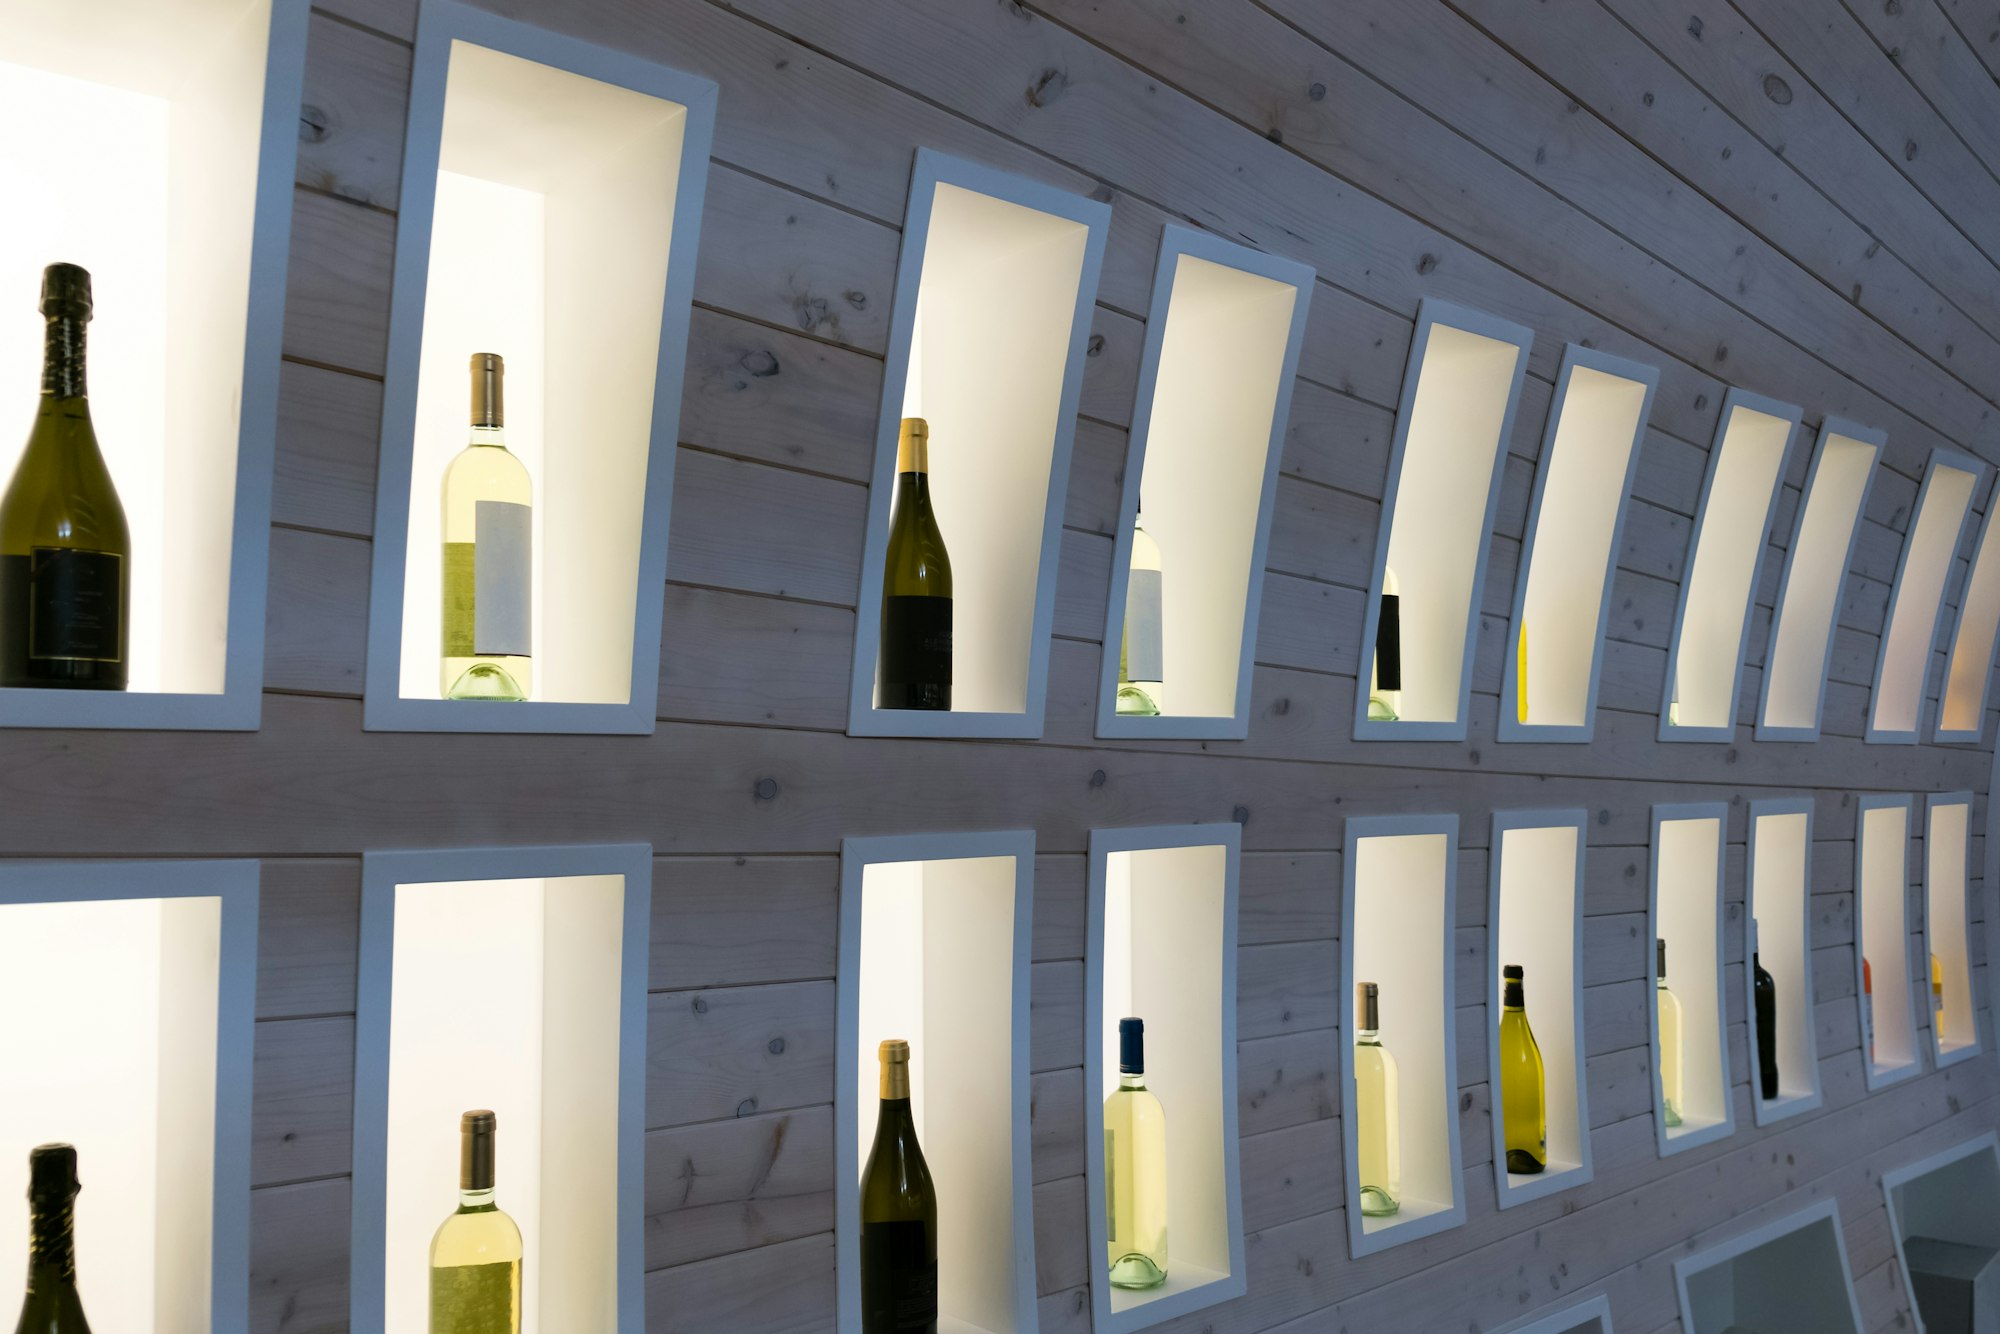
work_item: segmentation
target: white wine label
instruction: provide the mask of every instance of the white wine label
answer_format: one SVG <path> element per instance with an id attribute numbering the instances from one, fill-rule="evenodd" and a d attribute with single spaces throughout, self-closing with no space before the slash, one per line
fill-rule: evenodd
<path id="1" fill-rule="evenodd" d="M 475 656 L 531 656 L 532 560 L 532 508 L 526 504 L 481 500 L 475 504 L 475 548 L 473 652 Z"/>
<path id="2" fill-rule="evenodd" d="M 1135 568 L 1131 570 L 1128 590 L 1125 656 L 1126 679 L 1136 682 L 1156 682 L 1164 680 L 1163 646 L 1162 571 Z"/>
<path id="3" fill-rule="evenodd" d="M 27 655 L 30 660 L 64 660 L 115 663 L 122 660 L 122 557 L 118 554 L 65 548 L 36 547 L 32 552 Z"/>

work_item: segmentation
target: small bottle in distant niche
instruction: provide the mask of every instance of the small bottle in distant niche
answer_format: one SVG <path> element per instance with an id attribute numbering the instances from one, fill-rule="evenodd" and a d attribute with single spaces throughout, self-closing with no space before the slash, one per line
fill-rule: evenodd
<path id="1" fill-rule="evenodd" d="M 437 1228 L 430 1251 L 429 1334 L 519 1334 L 521 1325 L 523 1242 L 518 1228 L 510 1216 L 498 1208 L 495 1195 L 497 1118 L 490 1109 L 465 1112 L 461 1119 L 460 1187 L 458 1208 Z"/>
<path id="2" fill-rule="evenodd" d="M 1929 956 L 1934 1015 L 1934 1040 L 1941 1047 L 1944 1043 L 1946 1031 L 1946 1017 L 1944 995 L 1944 973 L 1938 957 L 1933 953 Z"/>
<path id="3" fill-rule="evenodd" d="M 1378 618 L 1374 660 L 1372 664 L 1367 717 L 1372 721 L 1393 721 L 1400 719 L 1402 682 L 1400 634 L 1400 603 L 1399 582 L 1394 570 L 1385 566 Z"/>
<path id="4" fill-rule="evenodd" d="M 77 1288 L 74 1237 L 74 1201 L 81 1188 L 77 1173 L 77 1152 L 70 1144 L 52 1143 L 36 1147 L 30 1154 L 30 1252 L 26 1293 L 16 1334 L 91 1334 Z"/>
<path id="5" fill-rule="evenodd" d="M 533 485 L 526 467 L 507 449 L 504 434 L 504 360 L 498 353 L 476 353 L 470 359 L 470 441 L 447 468 L 442 484 L 441 694 L 453 700 L 523 701 L 529 698 L 532 685 Z"/>
<path id="6" fill-rule="evenodd" d="M 1663 1120 L 1667 1128 L 1682 1126 L 1683 1080 L 1683 1013 L 1681 1004 L 1667 984 L 1667 947 L 1663 937 L 1656 941 L 1656 999 L 1660 1065 L 1659 1075 Z"/>
<path id="7" fill-rule="evenodd" d="M 953 666 L 953 602 L 951 562 L 933 509 L 929 481 L 929 425 L 922 417 L 905 417 L 900 426 L 897 472 L 887 547 L 879 647 L 879 697 L 881 709 L 950 710 L 952 706 Z"/>
<path id="8" fill-rule="evenodd" d="M 1765 1102 L 1777 1099 L 1780 1091 L 1780 1077 L 1776 1026 L 1777 1014 L 1777 993 L 1773 976 L 1762 966 L 1758 946 L 1759 935 L 1757 921 L 1753 918 L 1750 924 L 1751 954 L 1753 981 L 1754 1018 L 1758 1054 L 1760 1095 Z"/>
<path id="9" fill-rule="evenodd" d="M 1164 664 L 1163 569 L 1159 546 L 1145 526 L 1142 506 L 1134 524 L 1115 709 L 1116 713 L 1135 716 L 1156 716 L 1162 712 Z"/>
<path id="10" fill-rule="evenodd" d="M 1378 984 L 1362 981 L 1356 988 L 1356 1031 L 1353 1053 L 1353 1073 L 1356 1097 L 1356 1155 L 1359 1178 L 1357 1193 L 1363 1215 L 1388 1216 L 1400 1211 L 1401 1183 L 1399 1084 L 1397 1062 L 1381 1041 Z"/>

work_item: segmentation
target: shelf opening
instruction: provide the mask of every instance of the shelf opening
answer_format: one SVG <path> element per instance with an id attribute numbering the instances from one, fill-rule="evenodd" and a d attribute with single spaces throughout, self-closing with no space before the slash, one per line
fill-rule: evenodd
<path id="1" fill-rule="evenodd" d="M 1916 742 L 1939 615 L 1963 526 L 1983 466 L 1965 456 L 1934 449 L 1919 495 L 1915 516 L 1906 535 L 1878 659 L 1867 734 L 1868 742 Z"/>
<path id="2" fill-rule="evenodd" d="M 1733 1329 L 1810 1330 L 1820 1334 L 1861 1334 L 1860 1314 L 1853 1293 L 1836 1202 L 1829 1200 L 1735 1239 L 1674 1262 L 1683 1329 L 1689 1334 L 1726 1334 Z"/>
<path id="3" fill-rule="evenodd" d="M 1722 986 L 1722 884 L 1726 807 L 1719 804 L 1657 805 L 1654 809 L 1652 908 L 1654 935 L 1664 943 L 1666 988 L 1653 997 L 1652 1017 L 1658 1143 L 1663 1155 L 1726 1137 L 1734 1131 Z M 1678 1051 L 1680 1099 L 1673 1098 L 1675 1047 Z M 1657 984 L 1659 953 L 1657 946 L 1647 976 Z"/>
<path id="4" fill-rule="evenodd" d="M 2000 540 L 1991 541 L 2000 507 L 1989 503 L 1972 568 L 1962 597 L 1952 638 L 1935 740 L 1944 741 L 1977 741 L 1981 739 L 1996 646 L 2000 641 Z"/>
<path id="5" fill-rule="evenodd" d="M 1881 1174 L 1905 1292 L 1911 1294 L 1918 1334 L 1924 1334 L 1934 1324 L 1940 1331 L 1964 1327 L 1966 1288 L 1985 1285 L 1971 1276 L 1982 1272 L 2000 1246 L 2000 1146 L 1992 1133 Z"/>
<path id="6" fill-rule="evenodd" d="M 1971 793 L 1934 794 L 1928 801 L 1925 840 L 1925 938 L 1929 951 L 1928 972 L 1933 1056 L 1940 1067 L 1968 1058 L 1979 1051 L 1978 1015 L 1973 1001 L 1968 934 L 1970 926 L 1968 880 Z"/>
<path id="7" fill-rule="evenodd" d="M 1745 997 L 1751 1058 L 1752 1098 L 1757 1124 L 1762 1125 L 1818 1107 L 1821 1101 L 1811 969 L 1810 924 L 1810 880 L 1812 849 L 1812 805 L 1810 799 L 1753 802 L 1750 820 L 1750 950 L 1746 950 Z M 1753 952 L 1774 983 L 1776 1097 L 1763 1097 L 1760 1072 L 1763 1053 L 1755 1017 L 1757 1013 L 1754 972 L 1748 961 Z"/>
<path id="8" fill-rule="evenodd" d="M 1866 1083 L 1871 1091 L 1919 1073 L 1916 1017 L 1912 1002 L 1907 907 L 1910 882 L 1908 841 L 1912 803 L 1908 796 L 1862 796 L 1856 835 L 1856 873 L 1860 947 L 1857 957 L 1857 992 L 1861 997 Z"/>

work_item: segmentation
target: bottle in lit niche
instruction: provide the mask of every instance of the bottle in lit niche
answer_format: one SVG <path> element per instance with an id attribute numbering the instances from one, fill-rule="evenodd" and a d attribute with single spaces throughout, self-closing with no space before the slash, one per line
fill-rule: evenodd
<path id="1" fill-rule="evenodd" d="M 1499 1031 L 1502 1104 L 1507 1169 L 1510 1173 L 1535 1174 L 1545 1170 L 1547 1159 L 1547 1119 L 1544 1063 L 1525 1011 L 1523 966 L 1509 964 L 1503 968 L 1503 1008 Z"/>
<path id="2" fill-rule="evenodd" d="M 918 417 L 904 417 L 901 422 L 895 490 L 888 538 L 879 651 L 880 707 L 887 709 L 948 710 L 952 707 L 953 661 L 953 606 L 951 562 L 933 509 L 929 481 L 927 421 Z"/>
<path id="3" fill-rule="evenodd" d="M 1668 722 L 1670 726 L 1680 726 L 1678 678 L 1676 674 L 1668 707 Z"/>
<path id="4" fill-rule="evenodd" d="M 518 1334 L 521 1326 L 523 1243 L 517 1225 L 495 1202 L 496 1116 L 491 1110 L 466 1111 L 461 1119 L 459 1207 L 438 1227 L 430 1251 L 429 1334 Z"/>
<path id="5" fill-rule="evenodd" d="M 875 1136 L 860 1183 L 862 1334 L 935 1334 L 938 1318 L 938 1206 L 930 1172 L 918 1142 L 911 1099 L 909 1042 L 893 1038 L 880 1043 L 879 1109 Z"/>
<path id="6" fill-rule="evenodd" d="M 1934 1013 L 1934 1033 L 1936 1042 L 1942 1046 L 1946 1032 L 1943 971 L 1938 957 L 1933 953 L 1929 955 L 1931 985 Z"/>
<path id="7" fill-rule="evenodd" d="M 1516 668 L 1517 684 L 1517 722 L 1527 724 L 1529 715 L 1528 639 L 1526 627 L 1524 623 L 1517 636 Z"/>
<path id="8" fill-rule="evenodd" d="M 1164 1283 L 1168 1270 L 1168 1236 L 1165 1116 L 1158 1098 L 1146 1087 L 1142 1019 L 1129 1017 L 1119 1020 L 1119 1086 L 1104 1102 L 1105 1145 L 1104 1152 L 1109 1274 L 1112 1286 L 1146 1290 Z"/>
<path id="9" fill-rule="evenodd" d="M 1142 505 L 1134 524 L 1126 605 L 1126 617 L 1121 645 L 1116 713 L 1149 717 L 1163 712 L 1163 569 L 1159 547 L 1144 525 Z"/>
<path id="10" fill-rule="evenodd" d="M 1875 1046 L 1872 1004 L 1872 968 L 1865 955 L 1862 960 L 1862 992 L 1860 1010 L 1860 1019 L 1863 1042 L 1869 1064 L 1873 1065 L 1875 1058 Z"/>
<path id="11" fill-rule="evenodd" d="M 1399 719 L 1401 706 L 1400 597 L 1398 579 L 1393 570 L 1385 565 L 1377 628 L 1374 660 L 1371 671 L 1368 717 L 1371 721 L 1392 721 Z"/>
<path id="12" fill-rule="evenodd" d="M 28 1197 L 30 1208 L 30 1252 L 26 1293 L 16 1334 L 91 1334 L 77 1289 L 73 1221 L 74 1201 L 81 1188 L 78 1178 L 76 1149 L 68 1144 L 42 1144 L 31 1151 Z"/>
<path id="13" fill-rule="evenodd" d="M 1667 984 L 1667 943 L 1661 938 L 1656 940 L 1656 1001 L 1658 1016 L 1660 1083 L 1664 1123 L 1668 1128 L 1682 1125 L 1683 1087 L 1682 1005 Z"/>
<path id="14" fill-rule="evenodd" d="M 43 274 L 40 309 L 46 321 L 44 366 L 37 412 L 26 445 L 0 503 L 0 686 L 124 690 L 128 681 L 131 542 L 125 514 L 94 433 L 85 378 L 86 327 L 94 312 L 90 275 L 77 265 L 56 263 Z"/>
<path id="15" fill-rule="evenodd" d="M 1353 1052 L 1358 1190 L 1361 1211 L 1368 1216 L 1388 1216 L 1399 1212 L 1402 1192 L 1401 1175 L 1398 1075 L 1396 1061 L 1380 1039 L 1378 984 L 1364 981 L 1356 985 L 1357 1030 Z"/>
<path id="16" fill-rule="evenodd" d="M 470 360 L 471 439 L 447 468 L 442 485 L 442 633 L 441 691 L 446 699 L 517 701 L 529 699 L 532 686 L 533 486 L 525 465 L 506 448 L 504 433 L 504 360 L 498 353 L 476 353 Z"/>
<path id="17" fill-rule="evenodd" d="M 1774 979 L 1762 966 L 1758 951 L 1758 925 L 1754 917 L 1750 923 L 1755 1018 L 1761 1097 L 1768 1102 L 1778 1096 L 1780 1085 L 1777 1051 L 1776 1018 L 1777 997 Z"/>

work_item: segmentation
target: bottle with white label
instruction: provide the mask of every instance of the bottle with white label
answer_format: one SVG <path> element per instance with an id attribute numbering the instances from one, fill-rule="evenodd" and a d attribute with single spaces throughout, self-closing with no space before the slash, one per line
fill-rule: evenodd
<path id="1" fill-rule="evenodd" d="M 532 681 L 533 485 L 524 464 L 507 450 L 504 438 L 503 357 L 480 352 L 471 358 L 471 427 L 469 444 L 447 467 L 442 488 L 441 692 L 446 699 L 517 701 L 529 699 Z"/>
<path id="2" fill-rule="evenodd" d="M 1162 561 L 1159 547 L 1145 527 L 1142 513 L 1135 516 L 1116 706 L 1118 714 L 1152 716 L 1162 713 L 1163 677 Z"/>

